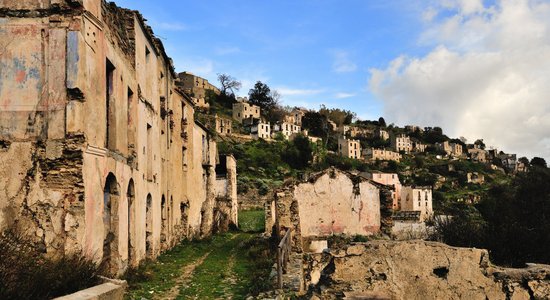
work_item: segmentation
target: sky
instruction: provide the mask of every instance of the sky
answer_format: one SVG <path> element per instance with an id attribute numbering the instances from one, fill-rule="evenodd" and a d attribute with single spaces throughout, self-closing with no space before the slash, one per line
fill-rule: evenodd
<path id="1" fill-rule="evenodd" d="M 139 10 L 163 42 L 178 72 L 189 71 L 216 83 L 217 74 L 224 73 L 237 78 L 244 85 L 237 95 L 246 96 L 256 81 L 263 81 L 282 95 L 282 104 L 317 109 L 322 105 L 355 111 L 360 119 L 373 120 L 383 116 L 388 124 L 404 125 L 439 126 L 451 137 L 465 137 L 470 143 L 482 137 L 486 144 L 507 152 L 529 157 L 540 156 L 550 162 L 550 0 L 344 0 L 266 0 L 262 1 L 226 0 L 197 1 L 175 0 L 152 1 L 146 0 L 115 0 L 119 6 Z"/>

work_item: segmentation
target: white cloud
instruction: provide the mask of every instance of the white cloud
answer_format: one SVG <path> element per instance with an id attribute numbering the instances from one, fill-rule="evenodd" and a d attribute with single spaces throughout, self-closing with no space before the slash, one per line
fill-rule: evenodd
<path id="1" fill-rule="evenodd" d="M 355 96 L 357 94 L 351 93 L 339 92 L 334 95 L 335 98 L 340 99 L 350 98 Z"/>
<path id="2" fill-rule="evenodd" d="M 371 91 L 383 101 L 388 121 L 400 124 L 411 123 L 428 126 L 441 126 L 449 134 L 456 137 L 463 135 L 471 141 L 480 138 L 502 150 L 528 156 L 541 156 L 550 159 L 550 79 L 550 3 L 535 1 L 499 0 L 493 7 L 484 7 L 481 1 L 454 0 L 437 7 L 440 11 L 454 9 L 448 17 L 431 22 L 419 41 L 434 48 L 423 57 L 398 57 L 385 69 L 372 69 L 369 84 Z"/>
<path id="3" fill-rule="evenodd" d="M 348 73 L 353 72 L 357 70 L 357 65 L 351 60 L 350 55 L 347 51 L 339 50 L 333 50 L 335 51 L 331 51 L 331 53 L 333 57 L 333 63 L 332 67 L 334 72 L 339 73 Z"/>
<path id="4" fill-rule="evenodd" d="M 319 89 L 296 89 L 285 87 L 277 87 L 279 88 L 275 88 L 283 97 L 288 96 L 303 96 L 314 95 L 322 93 L 325 90 Z"/>

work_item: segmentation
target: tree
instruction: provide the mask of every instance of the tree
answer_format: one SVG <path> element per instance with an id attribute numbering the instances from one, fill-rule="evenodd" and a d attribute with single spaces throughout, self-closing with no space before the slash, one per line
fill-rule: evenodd
<path id="1" fill-rule="evenodd" d="M 307 129 L 312 136 L 323 137 L 328 136 L 328 130 L 327 121 L 326 117 L 322 115 L 318 112 L 311 111 L 307 111 L 302 118 L 302 128 Z"/>
<path id="2" fill-rule="evenodd" d="M 379 125 L 382 127 L 386 127 L 386 122 L 384 118 L 382 117 L 380 117 L 378 121 Z"/>
<path id="3" fill-rule="evenodd" d="M 540 167 L 547 168 L 547 164 L 544 158 L 539 157 L 535 157 L 530 161 L 531 166 L 536 166 Z"/>
<path id="4" fill-rule="evenodd" d="M 233 77 L 229 75 L 222 73 L 221 74 L 217 74 L 218 76 L 218 81 L 220 82 L 221 88 L 221 93 L 227 96 L 233 94 L 241 88 L 242 84 Z"/>
<path id="5" fill-rule="evenodd" d="M 270 88 L 266 84 L 261 82 L 262 81 L 257 81 L 253 89 L 249 89 L 249 101 L 251 104 L 259 106 L 267 114 L 278 105 L 277 101 L 279 100 L 274 97 L 280 97 L 277 91 L 272 92 Z"/>
<path id="6" fill-rule="evenodd" d="M 288 143 L 287 147 L 283 155 L 283 159 L 293 168 L 302 170 L 308 167 L 310 162 L 313 158 L 313 149 L 311 144 L 308 138 L 300 134 L 290 143 Z"/>
<path id="7" fill-rule="evenodd" d="M 478 146 L 479 146 L 480 149 L 485 149 L 486 146 L 484 142 L 483 143 L 483 139 L 479 139 L 475 141 L 474 144 Z"/>
<path id="8" fill-rule="evenodd" d="M 338 127 L 351 124 L 354 119 L 356 118 L 356 114 L 352 111 L 344 110 L 336 108 L 332 108 L 330 109 L 323 105 L 322 104 L 319 110 L 319 113 L 334 122 L 335 122 Z"/>

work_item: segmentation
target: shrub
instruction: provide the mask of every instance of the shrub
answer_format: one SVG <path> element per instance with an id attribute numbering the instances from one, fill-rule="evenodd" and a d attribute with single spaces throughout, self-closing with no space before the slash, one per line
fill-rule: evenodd
<path id="1" fill-rule="evenodd" d="M 39 252 L 32 242 L 14 230 L 9 229 L 0 235 L 0 299 L 49 299 L 73 293 L 79 290 L 87 288 L 99 283 L 99 277 L 101 273 L 98 266 L 92 261 L 79 254 L 61 256 L 54 258 L 47 258 L 44 254 Z"/>

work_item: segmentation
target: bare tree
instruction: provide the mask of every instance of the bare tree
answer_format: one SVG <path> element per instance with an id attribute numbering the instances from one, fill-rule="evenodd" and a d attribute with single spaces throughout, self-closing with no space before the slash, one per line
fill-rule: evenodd
<path id="1" fill-rule="evenodd" d="M 218 81 L 220 82 L 221 88 L 221 93 L 228 95 L 228 91 L 231 94 L 235 94 L 235 91 L 237 91 L 241 88 L 242 84 L 233 77 L 227 74 L 221 73 L 222 74 L 218 74 Z"/>

